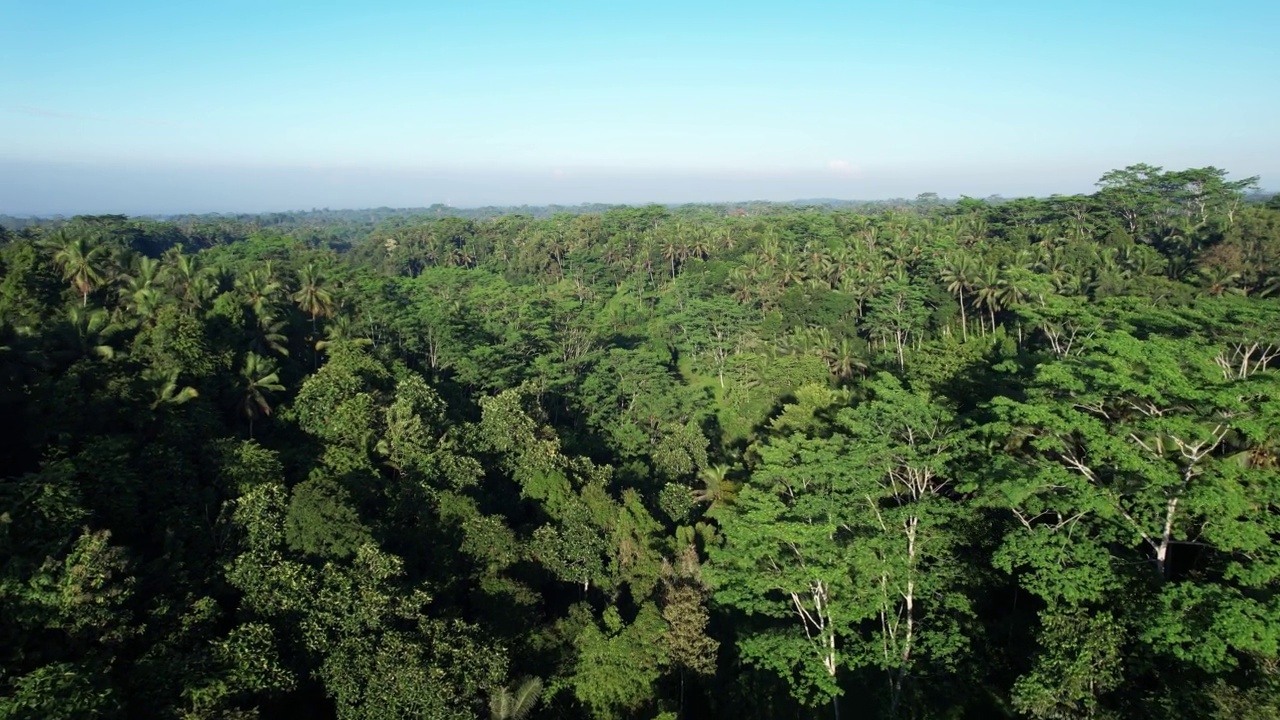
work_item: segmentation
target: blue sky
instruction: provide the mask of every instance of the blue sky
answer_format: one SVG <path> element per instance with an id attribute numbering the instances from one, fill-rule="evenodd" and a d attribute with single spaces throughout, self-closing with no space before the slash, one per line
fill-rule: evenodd
<path id="1" fill-rule="evenodd" d="M 333 207 L 785 199 L 811 197 L 882 198 L 932 191 L 948 196 L 1086 191 L 1108 169 L 1143 161 L 1171 168 L 1212 165 L 1280 187 L 1280 45 L 1280 3 L 1269 1 L 884 2 L 492 2 L 107 2 L 0 0 L 0 213 L 240 211 Z"/>

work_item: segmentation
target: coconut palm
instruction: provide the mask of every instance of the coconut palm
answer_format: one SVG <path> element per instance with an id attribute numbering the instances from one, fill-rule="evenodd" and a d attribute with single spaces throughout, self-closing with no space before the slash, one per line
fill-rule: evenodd
<path id="1" fill-rule="evenodd" d="M 783 288 L 802 283 L 806 277 L 802 267 L 801 262 L 795 255 L 788 254 L 781 257 L 777 265 L 777 276 L 779 282 Z"/>
<path id="2" fill-rule="evenodd" d="M 733 468 L 728 465 L 718 464 L 700 471 L 699 477 L 702 482 L 702 488 L 693 490 L 692 495 L 693 500 L 698 503 L 707 503 L 710 510 L 733 503 L 738 490 L 739 484 L 728 477 Z"/>
<path id="3" fill-rule="evenodd" d="M 198 392 L 195 388 L 188 386 L 179 387 L 178 382 L 179 371 L 173 370 L 166 374 L 153 371 L 144 373 L 143 377 L 151 382 L 153 391 L 153 401 L 150 408 L 154 410 L 164 405 L 178 405 L 183 404 L 199 396 Z"/>
<path id="4" fill-rule="evenodd" d="M 691 257 L 696 257 L 702 259 L 706 259 L 712 252 L 713 244 L 709 230 L 699 225 L 692 234 L 688 248 L 688 252 Z"/>
<path id="5" fill-rule="evenodd" d="M 543 684 L 540 678 L 530 676 L 521 679 L 519 683 L 513 687 L 509 685 L 499 688 L 490 699 L 490 715 L 493 720 L 523 720 L 532 710 L 541 695 Z"/>
<path id="6" fill-rule="evenodd" d="M 132 265 L 129 273 L 123 276 L 125 294 L 129 295 L 144 290 L 156 288 L 160 283 L 163 266 L 159 260 L 144 256 L 140 256 Z"/>
<path id="7" fill-rule="evenodd" d="M 104 283 L 105 267 L 109 254 L 107 246 L 85 235 L 72 235 L 60 230 L 50 242 L 54 249 L 53 261 L 61 273 L 64 280 L 69 282 L 74 289 L 82 295 L 82 307 L 87 307 L 87 296 Z"/>
<path id="8" fill-rule="evenodd" d="M 746 304 L 752 303 L 755 296 L 755 284 L 747 267 L 743 266 L 739 266 L 731 270 L 728 276 L 733 288 L 733 292 L 732 297 L 737 301 Z"/>
<path id="9" fill-rule="evenodd" d="M 1259 294 L 1264 297 L 1269 297 L 1277 295 L 1280 295 L 1280 276 L 1275 276 L 1268 280 Z"/>
<path id="10" fill-rule="evenodd" d="M 153 320 L 157 311 L 163 303 L 163 299 L 161 295 L 156 289 L 148 287 L 130 293 L 125 300 L 124 304 L 126 309 L 133 314 L 142 325 L 149 325 Z"/>
<path id="11" fill-rule="evenodd" d="M 825 358 L 832 373 L 842 380 L 849 380 L 855 373 L 867 370 L 867 366 L 856 346 L 849 338 L 843 338 L 829 351 Z"/>
<path id="12" fill-rule="evenodd" d="M 326 285 L 325 279 L 313 263 L 309 263 L 298 272 L 299 288 L 291 297 L 303 312 L 310 314 L 313 328 L 315 330 L 317 317 L 322 316 L 327 317 L 332 314 L 334 306 L 334 300 Z"/>
<path id="13" fill-rule="evenodd" d="M 241 372 L 241 394 L 240 409 L 249 422 L 249 437 L 253 439 L 254 422 L 259 415 L 270 416 L 273 409 L 267 399 L 268 393 L 284 391 L 284 387 L 280 384 L 274 363 L 269 359 L 252 352 L 246 354 Z"/>
<path id="14" fill-rule="evenodd" d="M 185 299 L 189 293 L 189 288 L 194 282 L 201 268 L 199 256 L 183 254 L 180 249 L 175 247 L 166 252 L 164 258 L 165 265 L 163 274 L 169 285 L 171 292 L 176 298 Z"/>
<path id="15" fill-rule="evenodd" d="M 288 346 L 288 338 L 284 331 L 288 323 L 286 319 L 279 319 L 271 313 L 269 309 L 265 309 L 262 314 L 254 314 L 253 319 L 253 328 L 251 342 L 253 350 L 261 354 L 274 353 L 284 357 L 289 355 Z"/>
<path id="16" fill-rule="evenodd" d="M 1241 273 L 1233 271 L 1220 265 L 1210 265 L 1201 268 L 1197 271 L 1197 275 L 1201 282 L 1202 291 L 1206 294 L 1213 296 L 1217 296 L 1234 291 L 1241 279 Z"/>
<path id="17" fill-rule="evenodd" d="M 1042 285 L 1031 271 L 1020 267 L 1006 267 L 1000 271 L 1000 299 L 1003 307 L 1010 308 L 1021 304 L 1033 297 L 1036 293 L 1038 285 Z"/>
<path id="18" fill-rule="evenodd" d="M 683 261 L 685 254 L 685 250 L 682 242 L 677 235 L 679 228 L 675 231 L 668 235 L 662 242 L 660 248 L 662 257 L 668 261 L 672 279 L 675 277 L 678 263 Z"/>
<path id="19" fill-rule="evenodd" d="M 995 313 L 1002 309 L 1002 299 L 1004 292 L 1003 284 L 1001 280 L 999 267 L 993 263 L 982 268 L 981 269 L 974 283 L 975 291 L 975 305 L 979 307 L 985 307 L 989 312 L 992 333 L 995 329 Z"/>
<path id="20" fill-rule="evenodd" d="M 371 339 L 360 336 L 350 315 L 339 315 L 327 326 L 326 339 L 315 342 L 315 348 L 318 352 L 322 352 L 339 343 L 346 343 L 358 346 L 366 346 L 374 344 Z"/>
<path id="21" fill-rule="evenodd" d="M 74 357 L 93 356 L 103 360 L 111 360 L 116 358 L 118 351 L 108 343 L 110 338 L 121 330 L 121 326 L 112 322 L 110 315 L 107 311 L 100 309 L 77 308 L 73 306 L 68 311 L 64 335 L 66 345 L 70 355 Z"/>
<path id="22" fill-rule="evenodd" d="M 265 310 L 269 309 L 284 288 L 275 278 L 269 261 L 261 271 L 257 270 L 252 270 L 237 278 L 234 283 L 236 290 L 240 292 L 244 304 L 249 307 L 258 315 L 263 315 Z"/>
<path id="23" fill-rule="evenodd" d="M 967 341 L 966 291 L 971 290 L 973 285 L 977 270 L 972 258 L 968 253 L 956 252 L 947 257 L 939 271 L 941 280 L 946 286 L 946 291 L 958 295 L 962 322 L 962 336 Z"/>
<path id="24" fill-rule="evenodd" d="M 731 250 L 737 245 L 737 240 L 731 226 L 726 226 L 717 231 L 715 243 L 720 249 L 727 250 Z"/>
<path id="25" fill-rule="evenodd" d="M 839 287 L 841 281 L 855 262 L 854 252 L 848 247 L 843 245 L 828 255 L 829 261 L 826 272 L 829 286 L 833 288 Z"/>

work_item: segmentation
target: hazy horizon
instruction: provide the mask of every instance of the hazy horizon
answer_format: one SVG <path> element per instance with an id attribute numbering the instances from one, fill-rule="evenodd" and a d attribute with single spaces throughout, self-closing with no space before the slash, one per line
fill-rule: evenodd
<path id="1" fill-rule="evenodd" d="M 652 3 L 636 8 L 562 0 L 542 5 L 488 1 L 447 8 L 399 1 L 350 7 L 232 2 L 206 7 L 144 1 L 0 4 L 0 171 L 0 214 L 21 215 L 97 213 L 152 214 L 283 211 L 316 208 L 684 203 L 821 198 L 872 200 L 934 192 L 947 197 L 1091 192 L 1101 174 L 1139 161 L 1174 169 L 1211 165 L 1280 185 L 1280 95 L 1280 49 L 1268 35 L 1280 20 L 1280 6 L 1259 1 L 1022 4 L 1001 0 L 959 7 L 926 2 Z"/>
<path id="2" fill-rule="evenodd" d="M 475 173 L 434 173 L 430 171 L 283 167 L 142 168 L 81 163 L 0 162 L 0 214 L 18 217 L 72 216 L 82 214 L 118 214 L 148 216 L 217 213 L 259 213 L 305 211 L 316 209 L 424 208 L 439 204 L 458 209 L 490 207 L 612 205 L 784 202 L 827 200 L 871 202 L 914 197 L 928 191 L 945 198 L 1002 196 L 1008 198 L 1094 192 L 1097 174 L 1083 169 L 1068 178 L 1037 178 L 1034 182 L 1014 183 L 1015 191 L 997 177 L 980 181 L 962 173 L 934 178 L 932 186 L 887 172 L 876 178 L 852 178 L 837 184 L 815 172 L 770 175 L 628 174 L 595 170 L 563 171 L 545 178 L 529 174 L 496 178 Z M 192 198 L 189 173 L 199 174 L 199 192 Z M 66 195 L 95 198 L 75 203 L 65 201 Z M 623 183 L 628 187 L 623 193 L 614 189 Z"/>

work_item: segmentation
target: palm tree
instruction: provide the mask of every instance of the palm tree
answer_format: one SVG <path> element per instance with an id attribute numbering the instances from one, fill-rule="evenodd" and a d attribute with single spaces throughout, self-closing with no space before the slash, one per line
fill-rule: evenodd
<path id="1" fill-rule="evenodd" d="M 170 249 L 165 255 L 166 265 L 164 272 L 174 296 L 180 299 L 188 297 L 189 288 L 194 281 L 200 269 L 199 256 L 183 254 L 180 249 L 175 247 Z"/>
<path id="2" fill-rule="evenodd" d="M 700 471 L 699 477 L 702 481 L 704 487 L 692 491 L 693 501 L 699 503 L 708 503 L 710 511 L 732 503 L 736 497 L 739 485 L 728 477 L 733 468 L 728 465 L 718 464 Z"/>
<path id="3" fill-rule="evenodd" d="M 154 410 L 164 405 L 178 405 L 183 404 L 199 396 L 198 392 L 195 388 L 188 386 L 179 387 L 177 380 L 179 375 L 177 369 L 165 374 L 156 372 L 144 373 L 144 377 L 153 382 L 153 395 L 154 399 L 150 408 Z"/>
<path id="4" fill-rule="evenodd" d="M 109 253 L 107 246 L 82 235 L 70 236 L 62 230 L 52 240 L 55 250 L 52 260 L 61 272 L 63 279 L 69 282 L 82 296 L 82 307 L 87 306 L 87 295 L 104 283 L 104 262 Z"/>
<path id="5" fill-rule="evenodd" d="M 962 336 L 967 341 L 967 323 L 965 291 L 971 289 L 976 273 L 976 266 L 969 254 L 962 252 L 958 252 L 948 256 L 940 270 L 940 279 L 945 283 L 947 291 L 958 295 L 962 320 Z"/>
<path id="6" fill-rule="evenodd" d="M 160 261 L 142 255 L 133 263 L 130 272 L 121 276 L 123 286 L 120 293 L 123 308 L 133 313 L 139 321 L 145 323 L 153 317 L 162 300 L 159 290 L 162 267 Z"/>
<path id="7" fill-rule="evenodd" d="M 849 338 L 844 338 L 830 351 L 827 360 L 832 373 L 841 379 L 848 380 L 857 372 L 866 370 L 867 366 L 853 342 Z"/>
<path id="8" fill-rule="evenodd" d="M 179 250 L 175 248 L 167 252 L 165 257 L 167 262 L 164 275 L 169 285 L 172 295 L 180 301 L 185 312 L 192 315 L 203 308 L 218 292 L 220 283 L 216 275 L 203 267 L 199 255 L 185 255 Z"/>
<path id="9" fill-rule="evenodd" d="M 135 315 L 140 323 L 146 325 L 154 318 L 156 312 L 162 304 L 161 294 L 153 288 L 147 287 L 130 293 L 125 302 L 125 307 Z"/>
<path id="10" fill-rule="evenodd" d="M 209 303 L 215 298 L 219 291 L 220 284 L 217 272 L 206 270 L 195 277 L 193 281 L 188 287 L 188 294 L 185 300 L 185 306 L 189 313 L 195 313 L 208 307 Z"/>
<path id="11" fill-rule="evenodd" d="M 366 346 L 374 344 L 371 339 L 359 336 L 350 315 L 338 315 L 332 323 L 327 326 L 326 339 L 317 341 L 315 345 L 316 351 L 322 352 L 336 344 L 345 342 L 358 346 Z"/>
<path id="12" fill-rule="evenodd" d="M 287 346 L 288 338 L 284 331 L 288 321 L 282 319 L 278 319 L 267 309 L 261 314 L 254 315 L 254 325 L 252 341 L 253 349 L 262 353 L 273 352 L 285 357 L 289 355 Z"/>
<path id="13" fill-rule="evenodd" d="M 679 240 L 673 232 L 665 238 L 661 245 L 661 253 L 663 258 L 669 261 L 671 276 L 674 280 L 676 273 L 677 262 L 683 260 L 684 248 Z"/>
<path id="14" fill-rule="evenodd" d="M 540 241 L 546 257 L 550 258 L 555 263 L 557 279 L 562 278 L 564 274 L 564 266 L 563 262 L 569 250 L 566 236 L 563 230 L 557 228 L 540 234 Z"/>
<path id="15" fill-rule="evenodd" d="M 251 351 L 245 355 L 244 365 L 241 370 L 241 389 L 242 393 L 240 408 L 249 422 L 249 438 L 253 438 L 254 421 L 259 415 L 270 416 L 273 408 L 267 401 L 267 393 L 284 391 L 284 388 L 280 383 L 275 367 L 271 360 L 260 356 Z"/>
<path id="16" fill-rule="evenodd" d="M 1209 295 L 1218 296 L 1233 291 L 1241 279 L 1241 274 L 1221 265 L 1209 265 L 1200 268 L 1197 272 L 1203 292 Z"/>
<path id="17" fill-rule="evenodd" d="M 1268 280 L 1259 294 L 1263 297 L 1269 297 L 1275 295 L 1280 294 L 1280 276 L 1275 276 Z"/>
<path id="18" fill-rule="evenodd" d="M 756 286 L 753 280 L 750 270 L 745 266 L 738 266 L 729 272 L 729 280 L 732 282 L 734 289 L 732 297 L 739 302 L 746 304 L 753 303 L 755 295 L 754 290 Z"/>
<path id="19" fill-rule="evenodd" d="M 334 302 L 332 295 L 325 286 L 325 279 L 313 263 L 309 263 L 298 272 L 299 288 L 291 297 L 303 311 L 310 314 L 314 331 L 316 327 L 316 320 L 319 315 L 327 317 L 332 313 Z"/>
<path id="20" fill-rule="evenodd" d="M 113 360 L 118 352 L 108 342 L 111 337 L 123 328 L 112 322 L 110 315 L 106 310 L 100 309 L 89 310 L 83 306 L 79 309 L 73 306 L 68 310 L 65 336 L 68 349 L 73 357 L 91 355 L 104 360 Z"/>
<path id="21" fill-rule="evenodd" d="M 688 248 L 689 256 L 705 259 L 711 254 L 713 245 L 711 240 L 710 231 L 704 227 L 700 226 L 693 232 Z"/>
<path id="22" fill-rule="evenodd" d="M 151 289 L 157 286 L 160 280 L 162 267 L 160 261 L 146 256 L 141 256 L 128 274 L 123 277 L 127 294 L 132 294 L 142 290 Z"/>
<path id="23" fill-rule="evenodd" d="M 781 257 L 777 265 L 778 279 L 781 284 L 784 288 L 803 282 L 805 276 L 800 261 L 795 255 L 788 254 Z"/>
<path id="24" fill-rule="evenodd" d="M 762 241 L 758 255 L 762 263 L 769 266 L 777 265 L 781 250 L 779 237 L 775 229 L 770 228 L 766 233 Z"/>
<path id="25" fill-rule="evenodd" d="M 975 282 L 976 293 L 975 304 L 979 307 L 986 307 L 989 312 L 992 332 L 995 332 L 995 313 L 1002 308 L 1001 303 L 1004 292 L 1003 284 L 1000 275 L 1000 268 L 996 265 L 992 264 L 983 267 Z"/>
<path id="26" fill-rule="evenodd" d="M 1036 292 L 1038 283 L 1035 275 L 1031 271 L 1018 267 L 1007 267 L 1002 269 L 1000 273 L 1001 299 L 1002 305 L 1007 308 L 1012 308 L 1029 300 Z"/>
<path id="27" fill-rule="evenodd" d="M 514 689 L 510 686 L 504 686 L 498 689 L 490 699 L 490 711 L 492 720 L 523 720 L 531 711 L 536 704 L 541 694 L 543 684 L 540 678 L 530 676 L 522 679 Z"/>
<path id="28" fill-rule="evenodd" d="M 727 250 L 732 250 L 736 245 L 736 239 L 733 232 L 732 226 L 724 226 L 717 234 L 716 243 L 720 249 Z"/>
<path id="29" fill-rule="evenodd" d="M 948 230 L 960 244 L 969 248 L 987 236 L 987 222 L 978 215 L 958 216 L 948 223 Z"/>
<path id="30" fill-rule="evenodd" d="M 842 246 L 829 255 L 829 265 L 827 271 L 827 277 L 829 282 L 829 286 L 833 288 L 839 287 L 841 281 L 854 263 L 854 255 L 850 248 L 846 246 Z"/>
<path id="31" fill-rule="evenodd" d="M 241 292 L 244 304 L 251 308 L 258 315 L 262 315 L 283 289 L 280 283 L 274 279 L 271 265 L 268 261 L 261 272 L 254 270 L 249 272 L 235 280 L 235 288 Z"/>

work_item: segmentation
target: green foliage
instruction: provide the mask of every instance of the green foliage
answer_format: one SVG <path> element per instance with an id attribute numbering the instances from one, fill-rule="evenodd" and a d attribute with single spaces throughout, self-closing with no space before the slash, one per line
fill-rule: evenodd
<path id="1" fill-rule="evenodd" d="M 102 674 L 98 668 L 83 667 L 70 663 L 54 663 L 13 679 L 13 694 L 0 698 L 0 716 L 17 720 L 79 720 L 117 713 L 120 705 L 115 688 L 102 685 Z"/>
<path id="2" fill-rule="evenodd" d="M 503 686 L 492 697 L 489 703 L 491 720 L 522 720 L 527 717 L 535 706 L 542 691 L 543 684 L 540 678 L 527 676 L 512 686 Z"/>
<path id="3" fill-rule="evenodd" d="M 1114 714 L 1099 709 L 1099 699 L 1120 685 L 1124 628 L 1105 612 L 1092 618 L 1078 610 L 1064 615 L 1048 614 L 1044 617 L 1039 642 L 1042 649 L 1031 672 L 1018 680 L 1011 691 L 1014 708 L 1032 718 L 1087 718 L 1108 717 Z"/>
<path id="4" fill-rule="evenodd" d="M 609 719 L 625 717 L 639 710 L 652 701 L 653 688 L 669 658 L 662 638 L 667 626 L 657 608 L 645 603 L 631 623 L 622 623 L 612 607 L 606 610 L 604 628 L 594 623 L 587 625 L 577 638 L 578 658 L 573 683 L 574 694 L 590 711 L 593 718 Z"/>
<path id="5" fill-rule="evenodd" d="M 357 549 L 371 540 L 370 533 L 361 522 L 350 502 L 348 492 L 334 480 L 319 476 L 299 484 L 293 490 L 285 522 L 285 536 L 289 547 L 300 552 L 324 558 L 340 559 L 354 555 Z"/>
<path id="6" fill-rule="evenodd" d="M 1280 250 L 1280 213 L 1245 196 L 1253 184 L 1212 167 L 1170 171 L 1140 164 L 1106 174 L 1093 195 L 949 201 L 929 195 L 898 203 L 545 209 L 318 212 L 144 220 L 115 216 L 13 221 L 0 236 L 0 410 L 11 422 L 0 452 L 0 716 L 201 718 L 742 717 L 1272 718 L 1280 705 L 1280 519 Z"/>

